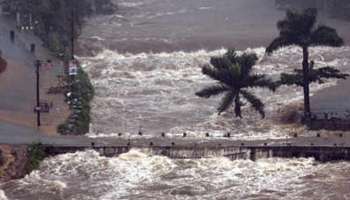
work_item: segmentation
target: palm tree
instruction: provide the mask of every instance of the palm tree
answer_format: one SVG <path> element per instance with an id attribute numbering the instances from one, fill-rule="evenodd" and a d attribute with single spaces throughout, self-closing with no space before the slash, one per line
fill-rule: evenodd
<path id="1" fill-rule="evenodd" d="M 266 50 L 267 53 L 270 54 L 274 51 L 282 47 L 286 46 L 295 45 L 301 47 L 303 51 L 303 60 L 302 64 L 303 76 L 304 103 L 304 116 L 307 120 L 310 115 L 309 85 L 309 47 L 316 46 L 329 46 L 338 47 L 343 45 L 343 40 L 340 38 L 335 29 L 322 25 L 316 26 L 317 10 L 311 8 L 305 10 L 302 12 L 288 10 L 285 18 L 277 23 L 277 27 L 279 30 L 279 36 L 273 40 Z"/>
<path id="2" fill-rule="evenodd" d="M 202 73 L 212 79 L 217 81 L 216 84 L 207 87 L 196 93 L 197 96 L 207 98 L 221 94 L 225 94 L 217 110 L 218 110 L 219 114 L 228 109 L 230 105 L 234 104 L 234 110 L 236 117 L 242 118 L 241 109 L 242 104 L 241 100 L 242 96 L 263 118 L 265 117 L 264 106 L 261 100 L 248 90 L 250 88 L 260 87 L 269 89 L 275 92 L 276 85 L 273 81 L 260 74 L 252 74 L 253 66 L 256 64 L 257 58 L 256 54 L 247 54 L 237 55 L 234 50 L 229 50 L 226 54 L 221 57 L 212 57 L 210 61 L 211 65 L 205 65 L 202 69 Z"/>

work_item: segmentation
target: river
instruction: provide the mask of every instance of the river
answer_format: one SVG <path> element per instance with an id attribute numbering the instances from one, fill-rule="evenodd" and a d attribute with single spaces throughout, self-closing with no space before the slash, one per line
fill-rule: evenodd
<path id="1" fill-rule="evenodd" d="M 243 110 L 244 119 L 234 119 L 231 111 L 219 116 L 215 113 L 219 98 L 206 100 L 196 97 L 194 93 L 212 81 L 200 73 L 202 65 L 207 64 L 211 56 L 222 55 L 227 48 L 235 48 L 240 52 L 254 52 L 260 58 L 254 72 L 267 74 L 272 78 L 277 78 L 281 72 L 288 72 L 300 67 L 302 51 L 295 47 L 284 48 L 269 56 L 264 55 L 265 47 L 277 34 L 275 26 L 278 19 L 283 18 L 283 12 L 276 9 L 273 0 L 118 0 L 119 10 L 117 14 L 90 18 L 79 41 L 79 56 L 96 89 L 96 96 L 92 104 L 92 120 L 89 137 L 112 137 L 123 131 L 125 137 L 134 137 L 140 129 L 146 136 L 153 137 L 159 136 L 161 132 L 167 132 L 170 137 L 177 137 L 186 131 L 189 137 L 203 138 L 208 131 L 213 139 L 231 131 L 232 139 L 286 138 L 290 132 L 297 130 L 306 135 L 315 134 L 300 127 L 287 127 L 275 123 L 276 112 L 287 105 L 299 102 L 302 98 L 301 88 L 291 87 L 282 87 L 274 94 L 264 90 L 254 90 L 266 104 L 267 117 L 263 120 L 252 110 L 246 106 Z M 321 164 L 311 159 L 263 159 L 256 162 L 241 160 L 232 161 L 217 157 L 198 160 L 175 160 L 153 155 L 146 151 L 134 149 L 127 153 L 115 158 L 105 158 L 92 151 L 81 152 L 62 155 L 46 159 L 38 169 L 23 179 L 11 181 L 1 185 L 0 199 L 36 200 L 41 199 L 83 200 L 96 199 L 102 200 L 129 199 L 304 199 L 350 199 L 350 163 L 344 162 Z M 310 50 L 311 57 L 318 67 L 330 65 L 349 72 L 350 48 L 347 46 L 339 48 L 317 47 Z M 334 25 L 348 42 L 350 23 L 331 19 L 323 18 L 322 22 Z M 321 89 L 334 85 L 336 81 L 329 81 L 323 85 L 313 84 L 311 88 L 313 93 Z"/>

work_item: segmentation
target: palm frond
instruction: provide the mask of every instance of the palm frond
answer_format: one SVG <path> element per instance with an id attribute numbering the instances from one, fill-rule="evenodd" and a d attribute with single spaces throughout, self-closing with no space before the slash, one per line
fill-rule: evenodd
<path id="1" fill-rule="evenodd" d="M 238 57 L 237 58 L 237 63 L 240 65 L 241 69 L 241 79 L 243 79 L 245 77 L 249 76 L 250 72 L 251 72 L 253 67 L 256 63 L 258 59 L 257 55 L 255 53 L 251 53 L 249 54 L 245 53 Z"/>
<path id="2" fill-rule="evenodd" d="M 289 38 L 295 40 L 296 43 L 300 43 L 303 39 L 303 37 L 309 35 L 313 29 L 316 23 L 317 15 L 317 11 L 318 10 L 310 8 L 312 9 L 307 9 L 300 12 L 296 10 L 288 10 L 285 19 L 281 20 L 277 23 L 277 27 L 280 32 L 280 36 L 283 37 Z"/>
<path id="3" fill-rule="evenodd" d="M 264 107 L 265 107 L 261 100 L 251 93 L 245 90 L 241 90 L 241 92 L 240 92 L 243 96 L 252 106 L 261 116 L 263 118 L 265 118 L 265 114 Z"/>
<path id="4" fill-rule="evenodd" d="M 324 78 L 329 79 L 329 78 L 342 79 L 346 79 L 350 75 L 346 73 L 341 73 L 339 70 L 329 66 L 325 67 L 323 67 L 315 70 L 317 74 L 320 78 Z"/>
<path id="5" fill-rule="evenodd" d="M 311 35 L 311 45 L 321 45 L 337 47 L 342 46 L 344 43 L 343 39 L 340 37 L 335 29 L 325 26 L 319 26 Z"/>
<path id="6" fill-rule="evenodd" d="M 291 45 L 295 45 L 302 46 L 309 45 L 310 41 L 310 36 L 316 24 L 317 16 L 317 9 L 310 8 L 300 12 L 293 10 L 288 10 L 285 19 L 281 20 L 277 23 L 277 27 L 280 33 L 278 38 L 273 41 L 266 50 L 267 53 L 270 54 L 274 51 L 282 47 Z"/>
<path id="7" fill-rule="evenodd" d="M 346 79 L 350 75 L 346 73 L 342 73 L 338 70 L 332 67 L 326 66 L 328 67 L 324 67 L 310 70 L 308 77 L 309 77 L 309 82 L 317 82 L 320 84 L 325 83 L 325 79 L 332 79 L 330 78 L 339 79 Z M 302 86 L 304 85 L 303 80 L 304 75 L 302 70 L 295 69 L 295 73 L 292 74 L 282 73 L 280 83 L 286 85 L 293 85 Z"/>
<path id="8" fill-rule="evenodd" d="M 293 45 L 293 42 L 287 38 L 285 37 L 278 37 L 274 39 L 266 49 L 266 53 L 269 54 L 270 54 L 279 49 L 283 47 Z"/>
<path id="9" fill-rule="evenodd" d="M 210 78 L 225 84 L 230 85 L 231 81 L 231 79 L 228 69 L 220 69 L 214 68 L 208 65 L 206 65 L 202 67 L 202 73 Z"/>
<path id="10" fill-rule="evenodd" d="M 256 54 L 251 54 L 245 53 L 241 55 L 237 55 L 234 50 L 229 50 L 224 56 L 211 58 L 210 62 L 212 66 L 206 64 L 202 69 L 202 73 L 215 80 L 218 81 L 217 85 L 213 85 L 205 88 L 196 93 L 197 96 L 205 98 L 225 93 L 217 109 L 220 114 L 226 110 L 234 103 L 234 111 L 237 117 L 242 117 L 241 110 L 242 103 L 240 100 L 240 90 L 249 87 L 264 87 L 274 91 L 279 86 L 278 83 L 274 82 L 263 75 L 253 75 L 251 74 L 253 67 L 258 59 Z M 253 107 L 264 117 L 263 107 L 264 107 L 260 100 L 253 95 L 248 93 L 246 95 Z"/>
<path id="11" fill-rule="evenodd" d="M 220 84 L 215 85 L 209 86 L 203 89 L 198 92 L 196 92 L 196 95 L 203 98 L 209 98 L 209 97 L 218 95 L 230 89 L 224 85 Z"/>
<path id="12" fill-rule="evenodd" d="M 306 33 L 310 34 L 314 28 L 316 24 L 318 13 L 317 9 L 315 8 L 309 8 L 304 10 L 301 16 L 301 25 L 300 23 L 301 27 L 302 25 L 301 30 L 304 32 L 302 33 Z"/>
<path id="13" fill-rule="evenodd" d="M 231 91 L 229 92 L 225 95 L 220 103 L 219 107 L 217 108 L 219 115 L 230 107 L 230 104 L 231 106 L 235 97 L 234 93 Z"/>
<path id="14" fill-rule="evenodd" d="M 304 85 L 303 80 L 303 76 L 300 74 L 292 74 L 282 73 L 281 75 L 280 82 L 281 84 L 286 85 L 293 85 L 302 86 Z"/>
<path id="15" fill-rule="evenodd" d="M 257 87 L 266 88 L 272 91 L 275 91 L 279 86 L 280 85 L 276 82 L 266 77 L 266 75 L 258 74 L 254 75 L 251 75 L 248 79 L 246 83 L 247 83 L 247 87 Z"/>
<path id="16" fill-rule="evenodd" d="M 229 60 L 224 56 L 220 57 L 211 57 L 210 62 L 211 65 L 215 68 L 220 70 L 223 69 L 228 69 L 231 64 L 230 60 Z"/>
<path id="17" fill-rule="evenodd" d="M 228 49 L 228 50 L 225 54 L 224 56 L 232 63 L 237 63 L 237 54 L 235 50 L 233 49 Z"/>

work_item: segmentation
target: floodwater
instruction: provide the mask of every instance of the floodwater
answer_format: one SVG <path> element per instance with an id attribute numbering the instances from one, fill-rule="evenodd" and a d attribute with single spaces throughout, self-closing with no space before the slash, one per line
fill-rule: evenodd
<path id="1" fill-rule="evenodd" d="M 2 185 L 3 197 L 6 193 L 7 199 L 32 200 L 96 200 L 106 200 L 129 199 L 135 200 L 156 199 L 166 200 L 171 199 L 195 199 L 199 200 L 226 199 L 240 199 L 263 200 L 269 199 L 306 200 L 343 200 L 350 199 L 350 193 L 348 189 L 350 182 L 350 164 L 343 162 L 337 163 L 319 164 L 311 159 L 263 159 L 256 162 L 245 160 L 231 161 L 225 158 L 212 158 L 197 160 L 174 160 L 164 157 L 155 156 L 148 153 L 135 150 L 115 158 L 107 158 L 99 156 L 96 152 L 91 151 L 62 155 L 45 160 L 38 171 L 33 172 L 25 178 Z"/>
<path id="2" fill-rule="evenodd" d="M 267 118 L 263 120 L 247 106 L 243 110 L 244 119 L 235 119 L 230 111 L 220 116 L 216 115 L 216 107 L 220 99 L 200 99 L 193 94 L 199 89 L 214 82 L 201 74 L 201 66 L 207 63 L 211 56 L 222 55 L 227 48 L 235 48 L 242 52 L 254 52 L 259 56 L 259 62 L 255 69 L 255 73 L 264 73 L 275 79 L 282 72 L 289 72 L 301 66 L 301 50 L 295 47 L 284 48 L 269 57 L 264 54 L 265 47 L 277 34 L 275 26 L 277 20 L 283 17 L 283 12 L 276 9 L 273 0 L 119 0 L 119 12 L 113 15 L 95 17 L 90 19 L 80 40 L 80 57 L 96 89 L 96 96 L 92 104 L 92 122 L 89 137 L 111 137 L 120 132 L 129 137 L 134 136 L 140 129 L 149 137 L 159 136 L 161 132 L 167 132 L 169 136 L 176 137 L 186 131 L 190 137 L 203 137 L 209 131 L 214 139 L 230 131 L 233 139 L 282 138 L 288 137 L 289 132 L 294 131 L 274 122 L 273 117 L 277 110 L 291 103 L 296 103 L 302 99 L 302 91 L 295 87 L 283 87 L 274 94 L 268 91 L 259 89 L 254 91 L 266 104 Z M 130 199 L 298 199 L 322 199 L 337 200 L 350 199 L 350 164 L 346 162 L 321 164 L 311 159 L 263 159 L 256 162 L 244 160 L 231 161 L 224 158 L 216 157 L 198 160 L 172 160 L 165 157 L 156 156 L 146 151 L 134 150 L 115 158 L 105 158 L 92 151 L 61 155 L 45 160 L 38 171 L 33 172 L 25 178 L 1 184 L 0 199 L 36 200 L 41 199 L 99 200 Z M 341 48 L 316 47 L 311 49 L 311 57 L 318 67 L 330 65 L 349 72 L 350 48 L 346 46 Z M 341 35 L 348 35 L 345 25 L 350 27 L 348 23 L 331 19 L 323 19 L 322 23 L 331 23 L 339 29 Z M 323 85 L 312 84 L 312 92 L 334 85 L 336 81 L 330 81 Z"/>

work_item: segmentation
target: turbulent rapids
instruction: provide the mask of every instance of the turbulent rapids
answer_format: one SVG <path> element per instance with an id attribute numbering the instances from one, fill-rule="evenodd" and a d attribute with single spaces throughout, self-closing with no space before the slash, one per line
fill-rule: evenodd
<path id="1" fill-rule="evenodd" d="M 191 137 L 203 137 L 207 131 L 218 138 L 227 132 L 231 132 L 233 137 L 242 139 L 273 138 L 279 138 L 288 136 L 287 130 L 271 122 L 271 118 L 276 110 L 284 106 L 302 99 L 302 89 L 294 87 L 282 87 L 274 94 L 264 90 L 254 91 L 260 96 L 266 104 L 268 115 L 267 120 L 261 120 L 257 114 L 247 108 L 244 112 L 248 112 L 243 120 L 233 118 L 233 114 L 229 112 L 219 117 L 215 112 L 219 99 L 214 99 L 209 101 L 198 98 L 194 94 L 201 86 L 210 84 L 211 80 L 201 74 L 201 66 L 208 63 L 211 56 L 224 54 L 225 49 L 207 52 L 203 50 L 189 53 L 184 52 L 162 53 L 122 54 L 107 50 L 94 57 L 84 58 L 85 68 L 91 76 L 97 92 L 93 105 L 93 121 L 90 136 L 106 136 L 120 132 L 135 133 L 140 129 L 147 135 L 156 136 L 163 132 L 169 132 L 173 136 L 180 135 L 184 132 L 188 132 Z M 291 47 L 280 50 L 271 56 L 266 56 L 264 48 L 247 49 L 246 52 L 255 52 L 259 57 L 259 63 L 256 67 L 256 73 L 264 73 L 276 79 L 281 72 L 288 72 L 300 67 L 301 59 L 301 50 L 296 47 Z M 333 48 L 319 47 L 311 49 L 311 58 L 315 60 L 317 67 L 334 66 L 342 70 L 348 71 L 350 48 Z M 323 85 L 312 84 L 312 92 L 335 84 L 334 80 Z"/>
<path id="2" fill-rule="evenodd" d="M 5 190 L 12 191 L 6 196 L 16 199 L 35 200 L 40 195 L 41 199 L 101 199 L 105 200 L 126 199 L 227 199 L 307 199 L 312 196 L 312 199 L 349 199 L 349 194 L 347 187 L 350 183 L 346 177 L 350 175 L 350 165 L 346 163 L 328 164 L 319 165 L 311 159 L 297 159 L 293 160 L 273 159 L 264 159 L 257 162 L 246 160 L 231 161 L 225 158 L 212 158 L 197 160 L 172 160 L 165 157 L 153 156 L 146 152 L 133 150 L 116 158 L 105 158 L 91 151 L 62 155 L 44 161 L 39 170 L 32 173 L 20 181 L 9 182 L 1 187 Z M 336 190 L 340 194 L 335 194 Z"/>
<path id="3" fill-rule="evenodd" d="M 153 155 L 146 151 L 134 149 L 127 153 L 114 158 L 103 157 L 92 151 L 81 152 L 62 155 L 47 159 L 42 164 L 40 168 L 24 178 L 1 185 L 0 198 L 5 199 L 31 200 L 42 199 L 72 199 L 87 200 L 99 199 L 104 200 L 127 199 L 247 199 L 340 199 L 350 199 L 349 187 L 350 164 L 345 162 L 324 164 L 320 164 L 312 159 L 262 159 L 255 162 L 244 160 L 231 161 L 226 158 L 216 157 L 197 160 L 172 160 L 166 157 Z M 200 51 L 189 53 L 181 52 L 161 53 L 123 54 L 107 50 L 95 57 L 86 57 L 82 58 L 96 88 L 97 96 L 93 104 L 93 122 L 90 137 L 113 136 L 113 130 L 129 131 L 130 137 L 140 126 L 150 134 L 166 129 L 175 135 L 179 132 L 186 131 L 199 138 L 203 136 L 204 131 L 209 131 L 219 137 L 224 131 L 231 131 L 234 138 L 263 138 L 286 137 L 289 131 L 272 124 L 269 118 L 261 122 L 257 115 L 246 108 L 249 115 L 241 121 L 233 119 L 231 112 L 221 116 L 214 115 L 216 101 L 207 102 L 196 98 L 193 94 L 196 89 L 211 82 L 200 74 L 200 66 L 208 61 L 210 56 L 222 54 L 224 49 L 210 52 Z M 292 47 L 281 50 L 272 57 L 264 57 L 264 48 L 248 49 L 257 53 L 261 59 L 256 71 L 263 72 L 275 77 L 282 71 L 289 71 L 297 67 L 301 57 L 298 48 Z M 346 47 L 337 49 L 320 47 L 312 49 L 311 54 L 316 61 L 317 66 L 334 65 L 344 70 L 349 62 L 347 57 L 350 53 L 350 49 Z M 264 91 L 258 91 L 268 106 L 268 111 L 272 114 L 276 109 L 301 98 L 301 91 L 296 88 L 286 87 L 273 95 Z M 335 84 L 335 81 L 324 85 L 312 85 L 313 91 Z"/>
<path id="4" fill-rule="evenodd" d="M 259 56 L 259 62 L 255 69 L 255 73 L 264 73 L 276 80 L 281 72 L 290 72 L 301 66 L 302 52 L 298 47 L 290 47 L 282 49 L 270 56 L 266 56 L 264 47 L 275 35 L 275 23 L 283 13 L 274 9 L 273 0 L 119 0 L 119 14 L 90 18 L 79 41 L 81 52 L 79 56 L 96 89 L 96 96 L 92 104 L 92 122 L 89 137 L 112 137 L 123 131 L 125 137 L 134 137 L 140 129 L 148 137 L 155 137 L 166 131 L 168 137 L 176 137 L 187 131 L 188 137 L 201 139 L 208 131 L 213 139 L 230 131 L 232 139 L 252 139 L 285 138 L 294 130 L 275 123 L 274 118 L 278 110 L 290 104 L 298 104 L 302 98 L 302 89 L 294 87 L 282 87 L 275 94 L 261 89 L 254 91 L 266 105 L 267 118 L 263 120 L 249 107 L 244 107 L 244 119 L 234 119 L 231 111 L 217 116 L 216 107 L 219 99 L 201 99 L 193 95 L 202 87 L 211 84 L 211 80 L 201 74 L 201 66 L 208 63 L 211 56 L 223 55 L 228 47 L 234 47 L 243 52 L 254 52 Z M 187 199 L 238 199 L 281 199 L 300 200 L 305 199 L 342 200 L 350 199 L 350 164 L 345 162 L 321 164 L 311 159 L 262 159 L 255 162 L 244 160 L 231 161 L 225 158 L 215 157 L 197 160 L 172 160 L 166 157 L 153 155 L 145 150 L 133 149 L 129 152 L 113 158 L 106 158 L 93 151 L 78 152 L 73 154 L 66 154 L 46 159 L 37 170 L 22 179 L 8 182 L 0 185 L 0 200 L 82 200 L 151 199 L 178 200 Z M 318 47 L 310 49 L 311 59 L 315 61 L 315 67 L 333 66 L 345 72 L 350 72 L 350 46 L 339 48 Z M 316 84 L 311 85 L 312 92 L 335 85 L 335 80 L 322 85 Z M 298 129 L 306 135 L 315 134 L 300 128 Z"/>

